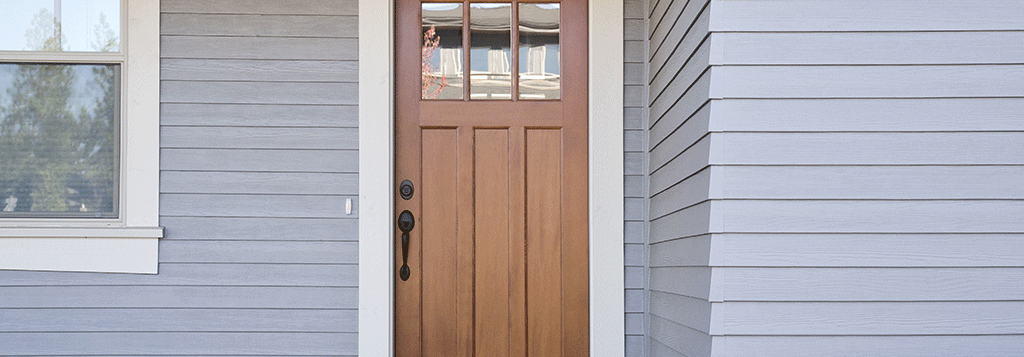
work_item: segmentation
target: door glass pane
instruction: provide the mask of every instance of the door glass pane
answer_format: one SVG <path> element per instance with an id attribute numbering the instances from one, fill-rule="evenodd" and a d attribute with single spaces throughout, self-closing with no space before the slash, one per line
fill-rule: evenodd
<path id="1" fill-rule="evenodd" d="M 470 55 L 471 67 L 471 99 L 511 99 L 511 3 L 471 3 L 470 8 L 471 51 Z"/>
<path id="2" fill-rule="evenodd" d="M 120 109 L 120 65 L 0 64 L 0 217 L 115 217 L 117 204 L 118 120 Z"/>
<path id="3" fill-rule="evenodd" d="M 463 99 L 463 10 L 463 5 L 459 3 L 423 3 L 422 8 L 422 29 L 423 33 L 422 54 L 422 99 Z"/>
<path id="4" fill-rule="evenodd" d="M 560 83 L 559 68 L 560 62 L 559 39 L 559 3 L 533 3 L 529 4 L 521 3 L 519 7 L 519 99 L 560 99 Z"/>
<path id="5" fill-rule="evenodd" d="M 8 0 L 3 2 L 0 18 L 0 50 L 7 51 L 71 51 L 94 52 L 118 52 L 120 45 L 120 0 Z"/>

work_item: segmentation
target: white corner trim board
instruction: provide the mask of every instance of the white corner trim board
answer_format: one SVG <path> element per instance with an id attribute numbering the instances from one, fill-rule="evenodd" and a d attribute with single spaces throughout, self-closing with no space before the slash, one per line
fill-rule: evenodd
<path id="1" fill-rule="evenodd" d="M 127 24 L 123 29 L 122 36 L 125 50 L 122 93 L 125 102 L 122 107 L 121 134 L 121 176 L 119 218 L 110 220 L 64 219 L 0 220 L 0 269 L 19 270 L 68 271 L 157 274 L 158 265 L 158 241 L 163 235 L 163 228 L 159 226 L 159 131 L 160 49 L 159 45 L 160 13 L 159 1 L 123 1 L 122 23 Z"/>
<path id="2" fill-rule="evenodd" d="M 394 8 L 392 1 L 359 0 L 359 195 L 361 211 L 359 221 L 359 323 L 358 343 L 360 356 L 393 356 L 393 231 L 393 124 L 393 31 Z M 592 356 L 624 356 L 625 341 L 624 312 L 623 207 L 623 4 L 619 0 L 589 0 L 589 91 L 590 277 L 590 350 Z"/>

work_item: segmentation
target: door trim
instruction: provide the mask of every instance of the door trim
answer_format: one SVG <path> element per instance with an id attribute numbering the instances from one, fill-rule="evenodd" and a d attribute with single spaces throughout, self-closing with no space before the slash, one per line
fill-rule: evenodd
<path id="1" fill-rule="evenodd" d="M 393 232 L 394 100 L 394 5 L 392 1 L 359 0 L 359 234 L 358 351 L 360 356 L 393 356 L 394 310 Z M 592 356 L 624 356 L 625 334 L 623 232 L 624 227 L 623 106 L 623 6 L 622 0 L 589 0 L 589 102 L 588 106 L 589 120 L 589 202 L 590 350 Z"/>

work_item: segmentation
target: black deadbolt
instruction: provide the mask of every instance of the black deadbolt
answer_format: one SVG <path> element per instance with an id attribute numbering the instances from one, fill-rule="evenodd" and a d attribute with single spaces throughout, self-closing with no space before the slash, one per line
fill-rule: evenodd
<path id="1" fill-rule="evenodd" d="M 400 189 L 399 193 L 404 200 L 408 200 L 412 198 L 414 193 L 414 187 L 411 181 L 405 179 L 400 185 Z"/>
<path id="2" fill-rule="evenodd" d="M 400 213 L 397 223 L 400 230 L 405 233 L 409 233 L 413 228 L 415 223 L 413 215 L 409 210 L 405 210 Z"/>

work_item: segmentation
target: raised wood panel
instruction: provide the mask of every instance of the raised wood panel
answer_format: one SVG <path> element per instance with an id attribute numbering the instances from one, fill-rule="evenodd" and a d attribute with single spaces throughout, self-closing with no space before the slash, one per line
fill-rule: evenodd
<path id="1" fill-rule="evenodd" d="M 535 129 L 526 131 L 525 157 L 526 163 L 526 245 L 527 327 L 527 350 L 536 355 L 561 355 L 563 350 L 561 334 L 563 328 L 560 311 L 563 304 L 562 279 L 562 222 L 561 192 L 562 170 L 562 134 L 560 130 Z"/>
<path id="2" fill-rule="evenodd" d="M 655 315 L 650 315 L 650 337 L 657 342 L 652 342 L 652 356 L 711 356 L 711 337 L 707 334 L 699 331 L 671 321 L 662 317 Z"/>
<path id="3" fill-rule="evenodd" d="M 161 179 L 161 193 L 196 193 L 219 194 L 290 194 L 313 195 L 358 195 L 358 174 L 316 173 L 247 172 L 226 172 L 162 171 L 160 175 Z"/>
<path id="4" fill-rule="evenodd" d="M 709 234 L 699 236 L 662 241 L 650 245 L 649 267 L 680 267 L 709 266 L 712 252 L 711 247 L 712 236 Z M 716 250 L 715 257 L 718 257 L 721 253 Z"/>
<path id="5" fill-rule="evenodd" d="M 690 176 L 704 169 L 709 164 L 712 147 L 712 136 L 705 136 L 699 141 L 660 167 L 650 169 L 654 170 L 650 175 L 650 186 L 649 190 L 651 194 L 656 194 L 680 182 Z"/>
<path id="6" fill-rule="evenodd" d="M 710 196 L 709 192 L 712 178 L 712 169 L 706 168 L 672 186 L 651 196 L 649 203 L 649 216 L 652 218 L 658 218 L 670 213 L 681 210 L 701 202 L 708 200 Z"/>
<path id="7" fill-rule="evenodd" d="M 710 330 L 712 314 L 712 303 L 706 300 L 664 292 L 652 291 L 650 295 L 650 314 L 654 315 L 703 333 L 708 334 Z"/>
<path id="8" fill-rule="evenodd" d="M 517 303 L 522 302 L 518 295 L 513 297 L 513 289 L 519 291 L 514 285 L 522 281 L 516 268 L 523 253 L 521 246 L 514 244 L 519 239 L 513 239 L 513 222 L 512 201 L 518 190 L 513 190 L 511 173 L 520 166 L 514 159 L 510 144 L 512 133 L 507 129 L 476 129 L 474 135 L 474 189 L 477 193 L 474 197 L 474 289 L 474 350 L 476 355 L 509 356 L 512 344 L 521 336 L 513 331 L 513 315 L 523 312 Z"/>
<path id="9" fill-rule="evenodd" d="M 227 81 L 280 82 L 357 82 L 357 71 L 358 63 L 354 61 L 335 61 L 331 60 L 313 61 L 285 60 L 185 59 L 162 59 L 161 64 L 161 80 Z"/>
<path id="10" fill-rule="evenodd" d="M 719 131 L 795 132 L 850 131 L 1008 131 L 1021 130 L 1020 118 L 1024 116 L 1024 98 L 954 98 L 932 99 L 890 99 L 839 99 L 833 100 L 803 99 L 747 100 L 740 99 L 716 100 L 711 101 L 712 110 L 715 114 L 712 130 Z"/>
<path id="11" fill-rule="evenodd" d="M 652 218 L 650 222 L 650 229 L 649 242 L 655 243 L 667 240 L 697 235 L 706 233 L 710 231 L 711 227 L 712 202 L 708 201 L 659 217 Z"/>
<path id="12" fill-rule="evenodd" d="M 161 263 L 234 263 L 283 264 L 356 264 L 358 260 L 358 242 L 290 241 L 253 242 L 249 241 L 192 241 L 168 240 L 161 242 L 159 253 Z M 324 283 L 336 283 L 325 280 Z"/>
<path id="13" fill-rule="evenodd" d="M 1015 0 L 992 0 L 978 6 L 965 6 L 964 2 L 956 0 L 907 0 L 901 1 L 871 0 L 852 2 L 807 0 L 785 1 L 768 1 L 745 0 L 713 2 L 714 12 L 713 31 L 776 32 L 785 31 L 917 31 L 986 30 L 1024 30 L 1024 19 L 1019 2 Z"/>
<path id="14" fill-rule="evenodd" d="M 1024 65 L 1001 65 L 943 66 L 923 65 L 917 66 L 724 66 L 712 69 L 716 83 L 711 92 L 711 98 L 907 98 L 933 97 L 1024 97 L 1024 87 L 1016 85 L 1024 81 Z"/>
<path id="15" fill-rule="evenodd" d="M 268 126 L 278 127 L 285 126 L 302 127 L 306 126 L 323 127 L 343 127 L 354 128 L 358 127 L 358 107 L 354 105 L 271 105 L 249 104 L 206 104 L 184 103 L 161 103 L 161 125 L 166 126 L 180 125 L 195 126 L 245 126 L 249 127 Z"/>
<path id="16" fill-rule="evenodd" d="M 703 72 L 699 78 L 691 85 L 686 90 L 681 97 L 675 98 L 670 98 L 666 97 L 656 103 L 652 103 L 650 110 L 649 125 L 653 126 L 658 124 L 659 121 L 669 118 L 687 118 L 697 111 L 709 101 L 711 86 L 711 74 L 710 70 Z"/>
<path id="17" fill-rule="evenodd" d="M 357 287 L 298 287 L 294 286 L 280 287 L 255 286 L 249 287 L 227 286 L 23 286 L 21 287 L 1 287 L 0 294 L 6 298 L 0 300 L 0 308 L 221 308 L 281 308 L 292 309 L 357 308 Z"/>
<path id="18" fill-rule="evenodd" d="M 801 335 L 812 336 L 835 335 L 1019 335 L 1024 333 L 1024 302 L 1020 301 L 964 302 L 817 302 L 799 303 L 733 302 L 719 304 L 722 310 L 720 323 L 723 335 Z"/>
<path id="19" fill-rule="evenodd" d="M 1020 199 L 1024 200 L 1024 185 L 1019 185 L 1024 176 L 1024 166 L 725 166 L 720 168 L 721 176 L 722 198 L 758 199 Z"/>
<path id="20" fill-rule="evenodd" d="M 704 11 L 707 0 L 687 1 L 687 4 L 694 9 L 686 12 L 701 10 L 699 16 L 693 21 L 692 25 L 686 26 L 679 26 L 668 33 L 665 39 L 665 43 L 657 52 L 651 51 L 650 55 L 650 66 L 651 70 L 649 75 L 652 79 L 666 69 L 665 65 L 672 56 L 683 56 L 688 57 L 704 39 L 708 34 L 709 19 L 708 11 Z"/>
<path id="21" fill-rule="evenodd" d="M 942 133 L 717 133 L 712 135 L 724 148 L 718 160 L 711 160 L 715 164 L 780 165 L 913 165 L 1024 165 L 1024 132 L 946 132 Z"/>
<path id="22" fill-rule="evenodd" d="M 211 355 L 237 354 L 320 355 L 356 354 L 357 333 L 275 333 L 193 332 L 139 333 L 124 332 L 96 333 L 87 332 L 65 333 L 0 333 L 0 342 L 6 354 L 23 356 L 32 355 Z"/>
<path id="23" fill-rule="evenodd" d="M 675 294 L 703 300 L 708 300 L 711 288 L 717 288 L 712 286 L 712 269 L 709 267 L 653 267 L 649 269 L 650 275 L 649 288 L 651 292 L 662 292 Z"/>
<path id="24" fill-rule="evenodd" d="M 177 240 L 212 239 L 242 240 L 255 244 L 260 244 L 252 241 L 280 241 L 301 240 L 330 241 L 358 241 L 358 219 L 333 218 L 319 219 L 275 217 L 271 218 L 217 217 L 161 217 L 161 223 L 165 228 L 164 241 Z"/>
<path id="25" fill-rule="evenodd" d="M 324 60 L 358 60 L 358 40 L 349 38 L 299 38 L 277 37 L 241 37 L 219 36 L 161 36 L 161 58 L 227 59 Z"/>
<path id="26" fill-rule="evenodd" d="M 423 336 L 419 354 L 456 356 L 458 348 L 457 332 L 460 320 L 458 301 L 459 275 L 457 270 L 460 254 L 460 242 L 464 236 L 459 234 L 460 229 L 459 218 L 461 212 L 457 196 L 458 186 L 470 184 L 460 180 L 458 173 L 461 164 L 458 159 L 460 151 L 460 138 L 456 129 L 425 129 L 421 131 L 422 159 L 422 204 L 424 208 L 420 213 L 420 230 L 410 232 L 422 234 L 417 245 L 410 245 L 410 254 L 420 256 L 408 263 L 412 267 L 423 267 L 413 273 L 420 277 L 421 287 L 418 292 L 422 295 L 421 307 L 422 314 L 419 329 Z M 398 283 L 414 284 L 415 281 Z"/>
<path id="27" fill-rule="evenodd" d="M 356 16 L 327 16 L 311 15 L 291 16 L 285 15 L 195 14 L 166 13 L 161 15 L 161 35 L 203 35 L 226 36 L 270 36 L 293 37 L 316 37 L 323 38 L 346 37 L 356 38 L 358 32 Z"/>
<path id="28" fill-rule="evenodd" d="M 728 336 L 715 338 L 715 351 L 728 351 L 728 355 L 760 355 L 767 351 L 777 355 L 835 357 L 856 357 L 869 355 L 878 356 L 893 355 L 913 357 L 926 357 L 955 354 L 959 351 L 965 351 L 972 356 L 987 357 L 1011 356 L 1020 353 L 1020 347 L 1024 342 L 1024 336 L 1018 335 L 1009 336 L 827 336 Z"/>
<path id="29" fill-rule="evenodd" d="M 302 287 L 357 287 L 357 265 L 257 264 L 165 264 L 161 263 L 158 275 L 144 274 L 65 273 L 52 272 L 8 271 L 0 274 L 4 278 L 0 282 L 0 287 L 21 286 L 102 285 L 137 286 L 150 285 L 185 286 L 279 286 Z M 101 293 L 102 297 L 110 293 Z"/>
<path id="30" fill-rule="evenodd" d="M 216 195 L 204 194 L 160 194 L 160 211 L 163 216 L 235 217 L 274 217 L 315 218 L 358 217 L 358 206 L 356 196 L 260 195 L 221 194 Z M 346 199 L 353 199 L 352 214 L 345 213 Z"/>
<path id="31" fill-rule="evenodd" d="M 353 150 L 256 150 L 216 149 L 161 149 L 161 170 L 240 171 L 289 172 L 356 173 L 358 166 L 358 152 Z"/>
<path id="32" fill-rule="evenodd" d="M 721 292 L 724 301 L 801 301 L 965 301 L 1024 301 L 1024 293 L 1019 283 L 1024 277 L 1024 268 L 861 268 L 857 269 L 839 268 L 714 268 L 723 274 L 721 286 L 716 288 Z M 962 303 L 965 307 L 971 303 Z"/>
<path id="33" fill-rule="evenodd" d="M 319 83 L 268 82 L 256 83 L 243 82 L 185 81 L 161 81 L 161 102 L 228 104 L 292 104 L 329 105 L 352 105 L 357 104 L 357 83 Z"/>
<path id="34" fill-rule="evenodd" d="M 0 332 L 31 332 L 35 333 L 56 332 L 163 332 L 169 331 L 210 332 L 228 331 L 247 332 L 357 332 L 358 311 L 354 309 L 199 309 L 9 309 L 0 311 Z"/>
<path id="35" fill-rule="evenodd" d="M 161 127 L 160 139 L 162 148 L 206 148 L 251 149 L 358 149 L 358 130 L 354 128 L 271 128 L 249 127 L 193 127 Z"/>
<path id="36" fill-rule="evenodd" d="M 711 60 L 714 65 L 747 65 L 762 64 L 785 65 L 803 64 L 874 65 L 894 64 L 907 65 L 932 64 L 1020 64 L 1024 53 L 1024 32 L 914 32 L 798 33 L 717 33 L 713 35 L 717 50 Z"/>
<path id="37" fill-rule="evenodd" d="M 1024 257 L 1019 252 L 1024 251 L 1024 235 L 1014 234 L 715 234 L 716 249 L 711 265 L 722 266 L 771 267 L 1015 267 L 1024 266 Z"/>
<path id="38" fill-rule="evenodd" d="M 1024 201 L 990 200 L 986 201 L 970 200 L 879 201 L 865 200 L 836 201 L 832 200 L 796 200 L 792 201 L 770 200 L 724 200 L 715 208 L 720 216 L 724 231 L 729 232 L 834 233 L 1024 233 Z"/>
<path id="39" fill-rule="evenodd" d="M 215 13 L 268 15 L 273 14 L 316 15 L 358 15 L 357 9 L 358 1 L 354 0 L 339 1 L 335 0 L 280 0 L 274 1 L 250 0 L 211 0 L 200 2 L 188 0 L 161 0 L 161 13 L 181 13 L 204 14 Z"/>

